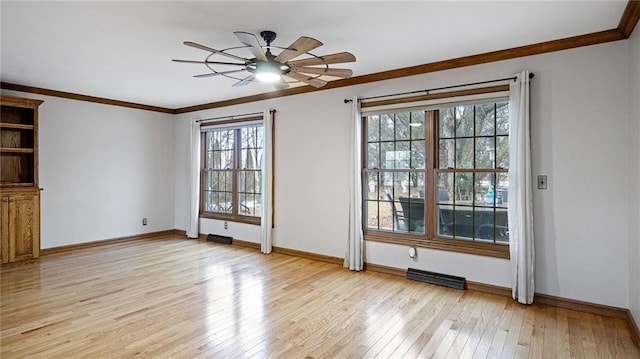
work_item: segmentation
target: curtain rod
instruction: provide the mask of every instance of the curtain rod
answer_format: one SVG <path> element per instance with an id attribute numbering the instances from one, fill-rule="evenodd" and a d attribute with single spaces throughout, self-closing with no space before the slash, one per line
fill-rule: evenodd
<path id="1" fill-rule="evenodd" d="M 369 97 L 358 99 L 359 101 L 389 97 L 404 95 L 420 93 L 430 94 L 428 92 L 450 89 L 459 87 L 463 87 L 475 85 L 488 84 L 486 83 L 500 82 L 510 80 L 515 80 L 518 78 L 515 76 L 513 77 L 505 78 L 478 82 L 456 85 L 449 86 L 437 88 L 428 89 L 392 94 L 376 96 Z M 353 102 L 353 99 L 344 99 L 344 104 L 348 103 Z M 534 73 L 529 73 L 529 77 L 530 79 L 534 77 Z"/>
<path id="2" fill-rule="evenodd" d="M 256 112 L 254 113 L 249 113 L 236 115 L 228 116 L 224 116 L 212 118 L 197 120 L 196 123 L 210 121 L 221 119 L 227 119 L 231 120 L 235 119 L 239 117 L 245 117 L 255 115 L 261 115 L 265 113 L 263 112 Z M 275 112 L 275 110 L 270 110 L 271 112 Z"/>

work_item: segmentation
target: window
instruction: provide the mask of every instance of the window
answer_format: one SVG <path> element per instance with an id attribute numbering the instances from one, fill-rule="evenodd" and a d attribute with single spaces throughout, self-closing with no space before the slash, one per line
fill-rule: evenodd
<path id="1" fill-rule="evenodd" d="M 261 208 L 261 191 L 262 179 L 261 174 L 263 142 L 263 127 L 262 122 L 256 122 L 254 118 L 241 123 L 221 124 L 202 127 L 202 141 L 203 147 L 201 181 L 201 213 L 203 217 L 223 219 L 256 224 L 260 224 Z"/>
<path id="2" fill-rule="evenodd" d="M 400 110 L 371 114 L 363 118 L 366 137 L 364 142 L 363 181 L 364 217 L 366 239 L 422 246 L 503 257 L 508 256 L 508 229 L 507 220 L 509 132 L 508 100 L 465 103 L 407 111 Z"/>

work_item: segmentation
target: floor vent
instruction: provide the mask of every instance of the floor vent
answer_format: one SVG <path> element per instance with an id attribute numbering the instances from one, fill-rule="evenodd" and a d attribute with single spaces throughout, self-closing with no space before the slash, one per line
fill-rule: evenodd
<path id="1" fill-rule="evenodd" d="M 215 243 L 226 244 L 232 244 L 232 237 L 209 234 L 207 236 L 207 241 L 210 241 Z"/>
<path id="2" fill-rule="evenodd" d="M 407 279 L 419 281 L 432 284 L 439 285 L 452 288 L 464 290 L 466 284 L 466 280 L 464 277 L 460 277 L 449 275 L 426 271 L 410 268 L 408 268 L 407 273 Z"/>

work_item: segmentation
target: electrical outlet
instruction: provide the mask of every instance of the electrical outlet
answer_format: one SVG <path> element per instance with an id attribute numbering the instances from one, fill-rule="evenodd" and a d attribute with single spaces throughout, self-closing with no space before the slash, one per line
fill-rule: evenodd
<path id="1" fill-rule="evenodd" d="M 545 189 L 545 191 L 548 187 L 547 176 L 545 175 L 538 175 L 537 180 L 537 188 L 540 189 Z"/>
<path id="2" fill-rule="evenodd" d="M 224 221 L 224 229 L 227 230 L 228 228 L 228 222 L 226 221 Z"/>
<path id="3" fill-rule="evenodd" d="M 145 226 L 147 225 L 147 218 L 143 218 L 142 221 L 142 225 Z"/>

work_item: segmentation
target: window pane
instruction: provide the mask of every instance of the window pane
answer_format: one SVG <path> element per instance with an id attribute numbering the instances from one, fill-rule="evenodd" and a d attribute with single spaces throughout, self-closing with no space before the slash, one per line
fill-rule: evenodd
<path id="1" fill-rule="evenodd" d="M 411 141 L 411 168 L 416 169 L 425 168 L 425 140 L 417 141 L 413 140 L 415 141 Z"/>
<path id="2" fill-rule="evenodd" d="M 254 171 L 254 180 L 255 186 L 254 193 L 262 195 L 262 172 L 260 171 Z"/>
<path id="3" fill-rule="evenodd" d="M 495 162 L 494 153 L 495 155 L 494 138 L 492 137 L 477 137 L 476 140 L 476 161 L 475 168 L 480 168 L 489 169 L 494 168 Z"/>
<path id="4" fill-rule="evenodd" d="M 393 196 L 394 200 L 398 200 L 401 196 L 403 197 L 407 197 L 409 192 L 409 173 L 405 172 L 394 172 L 394 179 Z"/>
<path id="5" fill-rule="evenodd" d="M 506 102 L 502 102 L 496 103 L 496 135 L 509 135 L 509 104 L 507 100 Z"/>
<path id="6" fill-rule="evenodd" d="M 446 139 L 444 140 L 440 140 L 439 149 L 439 168 L 444 169 L 451 168 L 455 167 L 455 139 Z"/>
<path id="7" fill-rule="evenodd" d="M 497 173 L 497 185 L 496 202 L 496 206 L 505 208 L 508 207 L 508 203 L 509 183 L 508 173 Z"/>
<path id="8" fill-rule="evenodd" d="M 460 169 L 468 169 L 473 168 L 474 146 L 474 138 L 458 138 L 456 141 L 456 155 L 455 168 Z"/>
<path id="9" fill-rule="evenodd" d="M 497 139 L 497 145 L 496 164 L 498 168 L 502 168 L 506 169 L 509 168 L 509 136 L 498 136 Z"/>
<path id="10" fill-rule="evenodd" d="M 494 210 L 491 208 L 475 207 L 475 238 L 478 240 L 484 240 L 488 241 L 493 242 L 494 238 Z"/>
<path id="11" fill-rule="evenodd" d="M 400 197 L 400 204 L 402 208 L 403 218 L 403 230 L 412 232 L 413 233 L 424 233 L 425 229 L 424 205 L 424 198 L 410 197 Z"/>
<path id="12" fill-rule="evenodd" d="M 408 112 L 404 113 L 397 113 L 395 116 L 395 126 L 396 124 L 395 133 L 395 137 L 396 141 L 405 140 L 410 140 L 410 128 L 409 123 L 410 117 Z"/>
<path id="13" fill-rule="evenodd" d="M 453 185 L 454 177 L 454 173 L 437 173 L 437 203 L 444 203 L 448 204 L 453 203 L 454 193 L 454 183 Z"/>
<path id="14" fill-rule="evenodd" d="M 374 200 L 379 199 L 378 188 L 379 190 L 378 177 L 378 173 L 365 173 L 363 187 L 365 190 L 365 194 L 364 199 L 370 199 Z"/>
<path id="15" fill-rule="evenodd" d="M 365 201 L 366 205 L 365 204 L 366 218 L 367 228 L 376 230 L 379 228 L 378 223 L 378 202 L 376 201 Z"/>
<path id="16" fill-rule="evenodd" d="M 415 111 L 410 113 L 411 119 L 410 117 L 411 135 L 411 139 L 425 139 L 425 111 Z"/>
<path id="17" fill-rule="evenodd" d="M 381 156 L 382 163 L 380 168 L 391 169 L 395 168 L 395 150 L 393 142 L 386 142 L 380 144 Z"/>
<path id="18" fill-rule="evenodd" d="M 457 204 L 464 204 L 468 205 L 472 204 L 473 188 L 473 177 L 472 173 L 455 173 L 455 183 L 454 202 Z"/>
<path id="19" fill-rule="evenodd" d="M 241 149 L 241 163 L 240 168 L 245 169 L 261 169 L 262 152 L 262 148 L 254 148 L 250 149 Z"/>
<path id="20" fill-rule="evenodd" d="M 508 219 L 507 210 L 506 208 L 497 208 L 495 215 L 495 229 L 494 227 L 495 235 L 495 239 L 497 244 L 504 244 L 509 245 Z"/>
<path id="21" fill-rule="evenodd" d="M 425 174 L 418 172 L 412 172 L 408 174 L 409 182 L 409 196 L 412 197 L 424 198 L 425 194 L 424 187 L 425 189 Z"/>
<path id="22" fill-rule="evenodd" d="M 239 206 L 237 214 L 251 216 L 260 216 L 261 194 L 260 190 L 261 186 L 260 180 L 261 180 L 260 172 L 255 170 L 250 171 L 238 171 L 238 202 Z"/>
<path id="23" fill-rule="evenodd" d="M 411 153 L 410 142 L 408 141 L 396 141 L 395 162 L 395 167 L 393 168 L 400 169 L 408 169 L 410 164 Z"/>
<path id="24" fill-rule="evenodd" d="M 379 149 L 380 144 L 378 143 L 370 143 L 368 144 L 367 153 L 367 168 L 375 169 L 380 168 L 379 157 L 380 154 Z"/>
<path id="25" fill-rule="evenodd" d="M 232 185 L 229 181 L 232 175 L 232 171 L 206 171 L 204 175 L 205 191 L 203 207 L 204 211 L 211 212 L 232 213 L 232 202 L 231 197 L 226 196 L 231 194 Z"/>
<path id="26" fill-rule="evenodd" d="M 439 236 L 448 237 L 452 237 L 453 235 L 454 222 L 453 221 L 453 206 L 449 205 L 439 205 L 437 212 L 438 229 L 437 234 Z"/>
<path id="27" fill-rule="evenodd" d="M 219 169 L 228 169 L 233 168 L 234 158 L 233 159 L 234 137 L 234 130 L 223 130 L 221 131 L 215 131 L 207 133 L 208 147 L 210 154 L 211 161 L 208 165 L 208 168 Z"/>
<path id="28" fill-rule="evenodd" d="M 455 135 L 455 108 L 447 108 L 445 109 L 439 109 L 439 138 L 453 138 Z"/>
<path id="29" fill-rule="evenodd" d="M 468 106 L 459 106 L 455 107 L 456 125 L 456 137 L 469 137 L 474 135 L 474 105 Z"/>
<path id="30" fill-rule="evenodd" d="M 473 207 L 461 206 L 455 206 L 454 211 L 454 237 L 457 239 L 473 239 Z"/>
<path id="31" fill-rule="evenodd" d="M 385 114 L 380 116 L 380 141 L 393 141 L 395 136 L 394 135 L 394 131 L 395 127 L 393 118 L 393 114 Z"/>
<path id="32" fill-rule="evenodd" d="M 476 105 L 475 113 L 476 123 L 476 136 L 491 136 L 494 134 L 495 120 L 494 103 L 484 104 Z"/>
<path id="33" fill-rule="evenodd" d="M 379 209 L 379 219 L 378 221 L 380 229 L 389 230 L 393 230 L 398 228 L 397 217 L 393 215 L 396 213 L 394 205 L 394 202 L 390 201 L 380 201 L 378 211 Z M 394 218 L 396 222 L 394 224 Z"/>
<path id="34" fill-rule="evenodd" d="M 240 149 L 241 153 L 241 160 L 240 169 L 261 169 L 263 137 L 263 131 L 262 127 L 249 127 L 240 129 L 241 141 L 241 145 Z"/>
<path id="35" fill-rule="evenodd" d="M 493 207 L 495 198 L 495 190 L 494 173 L 475 173 L 474 200 L 474 205 L 479 206 L 489 206 Z"/>
<path id="36" fill-rule="evenodd" d="M 372 116 L 367 117 L 367 141 L 370 142 L 376 142 L 380 140 L 380 116 L 376 115 Z"/>

